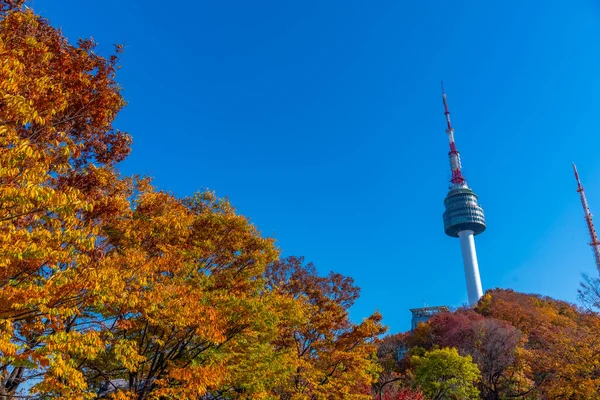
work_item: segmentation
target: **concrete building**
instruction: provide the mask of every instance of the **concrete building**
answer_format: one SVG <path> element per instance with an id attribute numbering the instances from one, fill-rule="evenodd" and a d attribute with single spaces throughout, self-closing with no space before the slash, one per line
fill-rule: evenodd
<path id="1" fill-rule="evenodd" d="M 448 307 L 444 306 L 437 306 L 433 307 L 427 307 L 411 309 L 410 310 L 412 314 L 411 325 L 411 330 L 413 330 L 417 327 L 419 323 L 425 323 L 434 315 L 445 311 L 449 311 Z"/>

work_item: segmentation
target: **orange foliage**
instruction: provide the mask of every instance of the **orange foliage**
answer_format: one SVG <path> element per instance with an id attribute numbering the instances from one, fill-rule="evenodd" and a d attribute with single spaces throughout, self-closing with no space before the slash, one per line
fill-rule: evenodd
<path id="1" fill-rule="evenodd" d="M 129 152 L 129 136 L 112 128 L 112 121 L 124 103 L 114 79 L 116 57 L 107 60 L 94 54 L 92 41 L 80 41 L 78 46 L 71 46 L 60 33 L 31 11 L 16 8 L 23 2 L 5 0 L 1 3 L 0 36 L 0 205 L 0 363 L 0 395 L 12 395 L 28 376 L 27 371 L 45 370 L 44 379 L 33 391 L 69 397 L 90 397 L 83 393 L 87 386 L 75 360 L 83 354 L 94 359 L 102 345 L 98 332 L 90 329 L 74 331 L 73 327 L 92 300 L 90 293 L 98 284 L 95 278 L 100 256 L 96 246 L 103 219 L 128 207 L 126 189 L 132 182 L 115 180 L 114 163 L 123 159 Z"/>
<path id="2" fill-rule="evenodd" d="M 105 246 L 107 251 L 102 263 L 105 281 L 98 292 L 99 308 L 104 324 L 105 352 L 95 360 L 82 360 L 81 368 L 85 373 L 89 384 L 99 388 L 107 380 L 124 380 L 128 382 L 124 390 L 140 398 L 163 396 L 174 398 L 194 398 L 234 382 L 240 373 L 240 352 L 246 360 L 255 357 L 255 352 L 261 351 L 265 361 L 278 359 L 278 355 L 259 345 L 273 336 L 285 303 L 274 294 L 265 292 L 261 277 L 266 264 L 274 260 L 277 254 L 271 240 L 262 238 L 255 229 L 225 201 L 218 200 L 209 192 L 181 201 L 163 193 L 148 190 L 136 198 L 136 206 L 106 228 L 107 236 Z M 259 396 L 265 393 L 266 388 L 256 385 L 245 388 L 248 394 Z M 257 362 L 255 374 L 264 373 Z M 252 382 L 252 373 L 248 373 L 248 382 Z M 276 372 L 276 363 L 269 369 Z"/>
<path id="3" fill-rule="evenodd" d="M 304 265 L 302 258 L 291 257 L 273 264 L 267 270 L 268 284 L 277 292 L 298 300 L 302 307 L 300 319 L 283 326 L 277 346 L 292 350 L 294 370 L 290 378 L 273 392 L 281 399 L 370 399 L 369 391 L 359 389 L 371 385 L 376 379 L 378 370 L 375 360 L 376 347 L 375 338 L 386 331 L 381 324 L 381 315 L 376 313 L 356 325 L 349 320 L 348 309 L 359 295 L 359 289 L 353 285 L 352 279 L 332 272 L 326 277 L 319 277 L 312 264 Z"/>
<path id="4" fill-rule="evenodd" d="M 349 322 L 347 309 L 359 294 L 349 279 L 336 274 L 320 279 L 313 271 L 297 280 L 274 281 L 273 269 L 265 276 L 265 268 L 279 257 L 272 239 L 267 239 L 226 201 L 207 191 L 183 200 L 153 188 L 147 178 L 120 176 L 114 166 L 129 154 L 130 136 L 113 128 L 113 120 L 125 104 L 114 76 L 121 47 L 107 59 L 95 54 L 92 40 L 81 40 L 73 46 L 59 32 L 17 0 L 0 0 L 0 397 L 15 396 L 23 386 L 30 386 L 30 393 L 43 398 L 82 399 L 100 396 L 121 399 L 167 398 L 196 399 L 206 395 L 227 398 L 273 398 L 275 391 L 293 393 L 296 399 L 327 394 L 327 398 L 363 398 L 377 370 L 372 358 L 374 337 L 383 331 L 378 313 L 359 324 Z M 307 391 L 301 392 L 289 386 L 298 378 Z M 302 350 L 296 346 L 301 335 L 309 341 Z"/>
<path id="5" fill-rule="evenodd" d="M 521 294 L 510 290 L 495 290 L 487 293 L 476 309 L 480 314 L 508 322 L 523 333 L 526 340 L 520 351 L 527 364 L 525 372 L 531 381 L 535 382 L 539 395 L 544 398 L 576 398 L 587 399 L 600 398 L 600 335 L 600 320 L 596 315 L 583 311 L 572 304 L 542 296 Z"/>

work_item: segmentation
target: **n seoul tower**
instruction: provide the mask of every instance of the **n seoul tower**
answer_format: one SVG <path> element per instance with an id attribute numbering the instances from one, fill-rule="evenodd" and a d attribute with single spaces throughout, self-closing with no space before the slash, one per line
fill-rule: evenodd
<path id="1" fill-rule="evenodd" d="M 450 115 L 445 91 L 442 82 L 442 95 L 447 125 L 446 132 L 448 136 L 450 150 L 448 154 L 452 176 L 450 189 L 444 201 L 445 209 L 443 216 L 445 233 L 452 237 L 458 237 L 460 241 L 466 281 L 469 305 L 474 307 L 483 294 L 474 240 L 474 236 L 483 232 L 486 228 L 483 210 L 479 204 L 477 195 L 469 188 L 465 179 L 462 174 L 461 169 L 460 155 L 456 147 L 454 139 L 454 129 L 451 124 Z"/>

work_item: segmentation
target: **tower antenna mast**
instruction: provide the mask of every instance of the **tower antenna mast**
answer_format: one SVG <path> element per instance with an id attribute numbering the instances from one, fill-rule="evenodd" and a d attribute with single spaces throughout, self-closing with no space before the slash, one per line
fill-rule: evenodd
<path id="1" fill-rule="evenodd" d="M 594 255 L 597 269 L 600 273 L 600 241 L 597 236 L 593 222 L 592 215 L 589 208 L 583 185 L 581 183 L 579 175 L 575 164 L 573 162 L 573 168 L 578 187 L 577 188 L 577 192 L 579 192 L 582 205 L 584 212 L 584 217 L 586 221 L 591 240 L 589 244 L 592 248 Z"/>
<path id="2" fill-rule="evenodd" d="M 466 183 L 461 171 L 462 166 L 461 164 L 459 151 L 458 153 L 454 139 L 454 129 L 452 126 L 450 118 L 450 113 L 448 105 L 447 98 L 444 87 L 443 80 L 442 82 L 442 98 L 445 112 L 444 112 L 446 120 L 447 126 L 446 132 L 448 136 L 449 144 L 450 148 L 449 155 L 450 166 L 452 175 L 451 182 L 454 185 L 461 185 Z"/>

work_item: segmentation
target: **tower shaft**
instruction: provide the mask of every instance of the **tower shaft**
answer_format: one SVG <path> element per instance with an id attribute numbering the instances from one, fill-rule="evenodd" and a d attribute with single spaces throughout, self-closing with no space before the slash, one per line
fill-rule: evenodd
<path id="1" fill-rule="evenodd" d="M 589 208 L 583 185 L 581 183 L 577 169 L 575 164 L 573 164 L 573 168 L 576 180 L 578 185 L 577 192 L 579 192 L 582 205 L 584 212 L 584 216 L 590 236 L 591 240 L 589 244 L 592 248 L 594 255 L 597 269 L 600 273 L 600 241 L 598 238 L 593 222 L 592 215 Z"/>
<path id="2" fill-rule="evenodd" d="M 467 292 L 469 305 L 474 307 L 483 295 L 475 245 L 473 231 L 469 230 L 463 230 L 458 233 L 460 240 L 465 276 L 467 287 Z"/>

